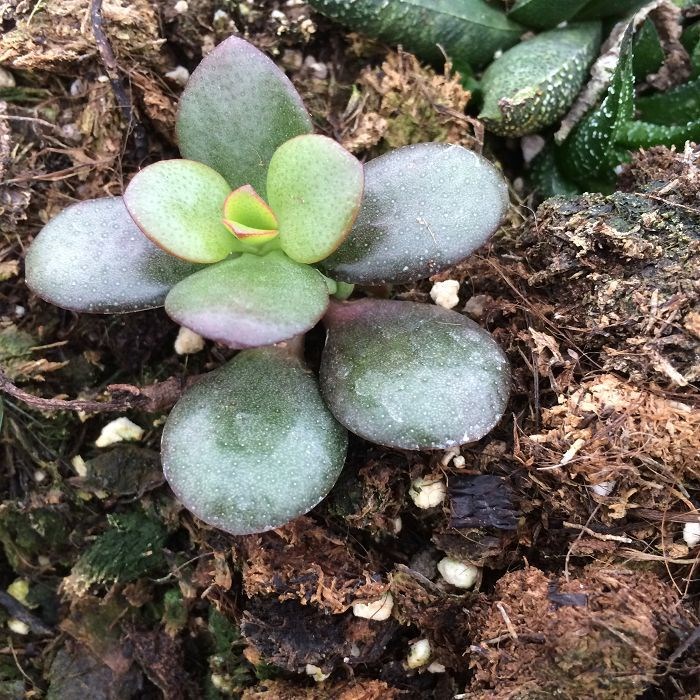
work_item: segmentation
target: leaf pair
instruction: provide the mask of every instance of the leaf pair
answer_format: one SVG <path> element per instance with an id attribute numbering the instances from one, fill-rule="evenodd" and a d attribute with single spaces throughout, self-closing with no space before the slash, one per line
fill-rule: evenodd
<path id="1" fill-rule="evenodd" d="M 277 527 L 310 510 L 332 487 L 343 465 L 347 441 L 346 428 L 379 444 L 406 449 L 443 448 L 481 439 L 499 420 L 505 409 L 509 388 L 509 372 L 506 357 L 488 333 L 456 312 L 416 303 L 365 299 L 358 302 L 334 303 L 327 319 L 329 335 L 323 354 L 320 379 L 324 405 L 315 382 L 297 360 L 278 347 L 244 351 L 225 366 L 204 378 L 185 394 L 172 411 L 163 433 L 163 460 L 165 475 L 179 499 L 195 514 L 207 522 L 238 535 Z"/>
<path id="2" fill-rule="evenodd" d="M 362 165 L 334 141 L 318 135 L 300 135 L 286 142 L 275 151 L 269 164 L 265 190 L 268 194 L 269 210 L 248 183 L 232 192 L 224 177 L 204 164 L 183 159 L 161 161 L 142 170 L 131 181 L 124 194 L 125 203 L 133 219 L 147 236 L 171 255 L 196 263 L 216 263 L 234 253 L 258 251 L 246 244 L 257 234 L 269 240 L 279 234 L 279 246 L 294 261 L 314 264 L 325 258 L 338 247 L 347 234 L 359 208 L 363 189 Z M 237 214 L 252 217 L 251 224 L 260 224 L 261 228 L 230 219 Z"/>

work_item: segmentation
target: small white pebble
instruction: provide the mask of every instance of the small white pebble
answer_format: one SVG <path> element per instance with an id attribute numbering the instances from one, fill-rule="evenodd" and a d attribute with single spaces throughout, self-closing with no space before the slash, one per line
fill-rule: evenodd
<path id="1" fill-rule="evenodd" d="M 34 479 L 36 483 L 41 483 L 46 480 L 47 476 L 46 472 L 40 469 L 36 469 L 34 473 Z"/>
<path id="2" fill-rule="evenodd" d="M 419 478 L 413 481 L 409 490 L 409 495 L 417 507 L 423 509 L 429 509 L 440 505 L 445 499 L 447 492 L 445 482 L 440 478 L 431 478 L 427 479 Z"/>
<path id="3" fill-rule="evenodd" d="M 447 309 L 453 309 L 459 302 L 458 294 L 460 286 L 459 280 L 446 280 L 444 281 L 435 283 L 430 291 L 430 295 L 435 304 Z"/>
<path id="4" fill-rule="evenodd" d="M 361 602 L 355 603 L 352 608 L 354 616 L 377 621 L 383 621 L 390 617 L 394 604 L 393 597 L 389 591 L 377 600 L 365 603 Z"/>
<path id="5" fill-rule="evenodd" d="M 222 23 L 228 23 L 231 19 L 229 14 L 225 11 L 221 9 L 217 9 L 213 16 L 213 24 Z"/>
<path id="6" fill-rule="evenodd" d="M 42 567 L 48 567 L 52 564 L 50 560 L 47 556 L 43 555 L 39 555 L 37 558 L 38 564 Z"/>
<path id="7" fill-rule="evenodd" d="M 171 80 L 180 86 L 184 86 L 187 82 L 189 80 L 190 74 L 189 70 L 185 67 L 181 65 L 177 65 L 174 69 L 169 71 L 165 73 L 165 77 Z"/>
<path id="8" fill-rule="evenodd" d="M 16 86 L 16 82 L 14 76 L 7 70 L 1 67 L 0 68 L 0 88 L 13 88 Z"/>
<path id="9" fill-rule="evenodd" d="M 545 145 L 545 139 L 539 135 L 528 135 L 521 138 L 521 149 L 524 162 L 528 164 L 541 152 Z"/>
<path id="10" fill-rule="evenodd" d="M 692 548 L 700 543 L 700 522 L 689 522 L 684 524 L 683 533 L 683 538 L 687 545 Z"/>
<path id="11" fill-rule="evenodd" d="M 401 517 L 395 517 L 392 522 L 393 530 L 393 534 L 397 535 L 401 532 L 403 524 L 402 521 Z"/>
<path id="12" fill-rule="evenodd" d="M 324 673 L 321 668 L 315 665 L 308 663 L 310 664 L 306 664 L 305 670 L 306 674 L 310 676 L 317 682 L 322 682 L 326 680 L 330 675 L 330 673 Z"/>
<path id="13" fill-rule="evenodd" d="M 145 431 L 126 417 L 121 417 L 112 421 L 104 426 L 98 438 L 95 442 L 96 447 L 105 447 L 123 441 L 139 441 L 143 436 Z"/>
<path id="14" fill-rule="evenodd" d="M 427 671 L 431 673 L 445 673 L 446 669 L 444 665 L 438 662 L 433 662 L 427 667 Z"/>
<path id="15" fill-rule="evenodd" d="M 464 309 L 465 313 L 471 317 L 477 319 L 482 317 L 484 313 L 485 307 L 488 297 L 485 295 L 475 295 L 470 297 L 465 304 Z"/>
<path id="16" fill-rule="evenodd" d="M 428 639 L 421 639 L 411 644 L 406 662 L 408 668 L 413 669 L 421 667 L 426 665 L 430 659 L 431 651 L 430 643 Z"/>
<path id="17" fill-rule="evenodd" d="M 459 455 L 454 458 L 454 459 L 452 463 L 455 469 L 463 469 L 466 465 L 466 461 L 464 456 L 460 455 Z"/>
<path id="18" fill-rule="evenodd" d="M 10 618 L 7 622 L 7 626 L 13 633 L 21 635 L 25 635 L 29 634 L 30 630 L 29 626 L 26 623 L 15 618 Z"/>
<path id="19" fill-rule="evenodd" d="M 17 318 L 21 318 L 26 314 L 26 310 L 24 306 L 19 305 L 15 305 L 15 315 Z"/>
<path id="20" fill-rule="evenodd" d="M 590 487 L 592 492 L 599 496 L 604 497 L 609 496 L 615 487 L 616 481 L 613 480 L 601 482 Z"/>
<path id="21" fill-rule="evenodd" d="M 83 81 L 79 78 L 78 78 L 72 82 L 69 88 L 70 95 L 74 97 L 80 96 L 84 90 L 84 85 Z"/>
<path id="22" fill-rule="evenodd" d="M 437 565 L 438 571 L 446 582 L 458 588 L 467 589 L 471 588 L 476 583 L 479 573 L 479 568 L 469 563 L 464 562 L 448 557 L 444 557 Z"/>
<path id="23" fill-rule="evenodd" d="M 205 345 L 204 338 L 193 331 L 183 326 L 179 330 L 178 335 L 175 341 L 174 348 L 175 352 L 179 355 L 194 354 L 199 352 L 204 349 Z"/>
<path id="24" fill-rule="evenodd" d="M 175 4 L 173 8 L 175 12 L 179 14 L 183 14 L 187 12 L 189 8 L 188 4 L 186 0 L 179 0 Z"/>
<path id="25" fill-rule="evenodd" d="M 83 458 L 79 454 L 71 460 L 71 464 L 78 476 L 83 477 L 87 476 L 87 469 L 86 464 Z"/>
<path id="26" fill-rule="evenodd" d="M 440 462 L 442 467 L 447 467 L 453 459 L 457 457 L 460 453 L 460 446 L 454 446 L 446 450 L 443 455 Z"/>

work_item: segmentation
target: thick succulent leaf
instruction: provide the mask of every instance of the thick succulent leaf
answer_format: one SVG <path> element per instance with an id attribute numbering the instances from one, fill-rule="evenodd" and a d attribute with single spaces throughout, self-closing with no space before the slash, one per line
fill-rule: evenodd
<path id="1" fill-rule="evenodd" d="M 648 18 L 646 18 L 634 38 L 633 51 L 633 72 L 636 80 L 643 80 L 646 76 L 656 72 L 660 68 L 664 61 L 665 55 L 658 32 L 654 23 Z"/>
<path id="2" fill-rule="evenodd" d="M 620 55 L 605 96 L 599 106 L 593 108 L 578 124 L 556 152 L 557 163 L 565 177 L 585 187 L 593 185 L 595 189 L 614 182 L 616 178 L 614 168 L 626 157 L 626 151 L 618 145 L 618 138 L 626 123 L 632 119 L 634 110 L 634 78 L 632 64 L 633 57 L 632 42 L 633 31 L 631 24 L 626 31 L 620 47 Z"/>
<path id="3" fill-rule="evenodd" d="M 604 18 L 609 17 L 621 17 L 626 15 L 646 4 L 648 0 L 590 0 L 586 6 L 576 15 L 575 20 L 587 20 Z"/>
<path id="4" fill-rule="evenodd" d="M 518 0 L 508 13 L 510 18 L 528 27 L 539 29 L 547 29 L 556 27 L 559 23 L 570 20 L 589 0 Z"/>
<path id="5" fill-rule="evenodd" d="M 665 125 L 685 125 L 697 119 L 700 114 L 700 77 L 662 93 L 658 93 L 638 98 L 636 104 L 637 112 L 640 119 L 646 122 Z"/>
<path id="6" fill-rule="evenodd" d="M 485 242 L 500 224 L 508 205 L 508 193 L 504 178 L 494 166 L 483 157 L 456 145 L 433 143 L 407 146 L 372 160 L 365 165 L 365 192 L 359 214 L 346 242 L 322 265 L 329 275 L 346 282 L 361 284 L 376 284 L 411 281 L 427 277 L 463 259 Z"/>
<path id="7" fill-rule="evenodd" d="M 686 141 L 700 142 L 700 117 L 685 124 L 667 125 L 656 124 L 636 121 L 625 124 L 618 137 L 619 145 L 631 150 L 636 150 L 640 148 L 649 148 L 656 145 L 674 146 L 682 147 Z"/>
<path id="8" fill-rule="evenodd" d="M 532 39 L 517 45 L 507 51 L 490 65 L 483 75 L 482 84 L 484 103 L 479 117 L 492 132 L 504 136 L 521 136 L 534 133 L 554 123 L 565 114 L 581 88 L 591 63 L 597 55 L 601 36 L 601 25 L 597 22 L 575 24 L 544 32 Z"/>
<path id="9" fill-rule="evenodd" d="M 236 535 L 260 532 L 281 526 L 312 509 L 331 489 L 343 466 L 347 444 L 347 434 L 323 404 L 316 382 L 297 360 L 278 348 L 263 348 L 240 353 L 228 364 L 204 377 L 185 393 L 170 414 L 163 432 L 162 457 L 165 476 L 179 500 L 192 512 L 207 523 Z"/>
<path id="10" fill-rule="evenodd" d="M 184 157 L 205 163 L 223 175 L 233 190 L 248 183 L 264 197 L 268 164 L 273 154 L 281 144 L 298 135 L 312 132 L 312 124 L 300 97 L 289 80 L 269 58 L 246 41 L 230 36 L 205 57 L 191 76 L 180 100 L 177 128 L 180 149 Z"/>
<path id="11" fill-rule="evenodd" d="M 528 178 L 531 186 L 543 200 L 555 196 L 574 196 L 580 194 L 580 190 L 576 185 L 565 178 L 558 167 L 551 144 L 547 144 L 537 156 L 531 161 L 528 173 Z"/>
<path id="12" fill-rule="evenodd" d="M 278 235 L 278 221 L 271 209 L 250 185 L 245 185 L 230 193 L 224 203 L 224 223 L 238 239 L 246 243 L 259 244 L 269 241 Z"/>
<path id="13" fill-rule="evenodd" d="M 168 255 L 146 238 L 130 217 L 120 196 L 86 201 L 70 206 L 55 217 L 43 228 L 28 250 L 25 262 L 26 283 L 37 295 L 58 306 L 80 312 L 113 313 L 136 311 L 161 306 L 171 287 L 200 268 Z"/>
<path id="14" fill-rule="evenodd" d="M 335 417 L 351 431 L 378 444 L 406 449 L 443 448 L 478 440 L 494 427 L 504 412 L 509 391 L 509 370 L 505 355 L 488 333 L 458 313 L 434 306 L 409 302 L 364 299 L 357 302 L 344 303 L 334 302 L 327 316 L 328 336 L 322 359 L 320 378 L 323 396 Z"/>
<path id="15" fill-rule="evenodd" d="M 279 221 L 280 245 L 289 257 L 300 262 L 315 263 L 329 256 L 346 237 L 357 215 L 362 198 L 364 177 L 362 164 L 338 144 L 327 137 L 316 135 L 302 135 L 285 143 L 275 152 L 270 163 L 267 182 L 268 200 Z"/>
<path id="16" fill-rule="evenodd" d="M 124 201 L 134 221 L 151 240 L 172 255 L 192 262 L 211 263 L 221 260 L 241 247 L 222 221 L 224 202 L 229 193 L 228 184 L 217 172 L 203 164 L 183 159 L 173 159 L 158 162 L 145 168 L 135 175 L 124 193 Z"/>
<path id="17" fill-rule="evenodd" d="M 328 289 L 322 276 L 316 269 L 292 261 L 280 251 L 273 251 L 264 256 L 246 254 L 220 262 L 185 279 L 171 290 L 165 301 L 166 312 L 177 322 L 207 338 L 223 343 L 234 348 L 249 348 L 277 343 L 309 330 L 318 322 L 328 306 Z"/>
<path id="18" fill-rule="evenodd" d="M 444 58 L 443 50 L 459 68 L 464 63 L 479 68 L 490 62 L 496 51 L 505 49 L 517 43 L 524 29 L 507 18 L 504 13 L 480 0 L 310 0 L 311 6 L 348 27 L 391 44 L 400 44 L 406 49 L 428 61 L 442 62 Z"/>

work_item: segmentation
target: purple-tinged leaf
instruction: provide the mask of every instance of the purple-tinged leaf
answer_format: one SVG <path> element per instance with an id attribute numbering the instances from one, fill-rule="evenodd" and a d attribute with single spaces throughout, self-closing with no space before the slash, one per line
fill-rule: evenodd
<path id="1" fill-rule="evenodd" d="M 171 412 L 163 432 L 162 457 L 165 476 L 179 500 L 192 512 L 207 523 L 236 535 L 260 532 L 279 527 L 310 510 L 330 491 L 343 466 L 347 445 L 347 432 L 335 420 L 323 403 L 315 381 L 298 360 L 279 348 L 263 348 L 242 352 L 226 365 L 203 378 L 187 391 Z"/>
<path id="2" fill-rule="evenodd" d="M 343 303 L 333 302 L 325 319 L 328 326 L 328 336 L 322 359 L 320 379 L 323 396 L 335 417 L 352 432 L 378 444 L 405 449 L 442 449 L 480 439 L 496 425 L 505 410 L 509 391 L 509 373 L 507 358 L 490 335 L 470 320 L 455 312 L 438 307 L 410 302 L 364 299 L 356 302 Z"/>
<path id="3" fill-rule="evenodd" d="M 328 305 L 328 290 L 322 275 L 314 268 L 294 262 L 279 251 L 273 251 L 263 256 L 248 254 L 221 262 L 193 275 L 174 287 L 168 295 L 165 304 L 166 311 L 175 321 L 205 337 L 235 348 L 249 348 L 273 344 L 309 330 L 320 320 Z"/>
<path id="4" fill-rule="evenodd" d="M 230 36 L 205 57 L 193 73 L 181 97 L 177 122 L 177 133 L 182 156 L 208 164 L 224 176 L 233 190 L 248 183 L 264 197 L 266 192 L 266 177 L 269 161 L 279 146 L 295 136 L 312 132 L 312 124 L 301 99 L 290 81 L 269 58 L 246 41 Z"/>
<path id="5" fill-rule="evenodd" d="M 373 160 L 365 165 L 365 191 L 359 214 L 349 235 L 341 247 L 321 265 L 330 276 L 355 284 L 378 284 L 407 282 L 430 276 L 462 260 L 488 240 L 503 219 L 508 205 L 508 194 L 505 180 L 498 170 L 483 157 L 456 145 L 429 143 L 403 147 Z"/>
<path id="6" fill-rule="evenodd" d="M 230 190 L 226 181 L 215 171 L 203 164 L 183 159 L 173 159 L 158 162 L 145 168 L 136 174 L 124 192 L 124 201 L 134 221 L 151 240 L 172 255 L 192 262 L 203 263 L 218 262 L 242 247 L 222 222 L 223 207 Z"/>
<path id="7" fill-rule="evenodd" d="M 131 312 L 162 306 L 167 292 L 176 284 L 200 267 L 168 255 L 146 238 L 130 217 L 121 197 L 108 197 L 80 202 L 65 209 L 45 226 L 30 246 L 25 261 L 25 275 L 27 284 L 38 296 L 58 306 L 80 312 L 103 313 Z"/>
<path id="8" fill-rule="evenodd" d="M 278 221 L 270 208 L 255 191 L 250 185 L 245 185 L 230 193 L 224 202 L 223 215 L 223 222 L 226 226 L 237 238 L 243 242 L 256 245 L 261 244 L 270 240 L 278 235 Z"/>
<path id="9" fill-rule="evenodd" d="M 291 259 L 306 263 L 315 263 L 329 256 L 345 239 L 357 215 L 362 197 L 364 176 L 361 163 L 332 139 L 318 135 L 303 135 L 288 141 L 277 150 L 271 160 L 267 181 L 268 200 L 279 221 L 281 247 Z"/>

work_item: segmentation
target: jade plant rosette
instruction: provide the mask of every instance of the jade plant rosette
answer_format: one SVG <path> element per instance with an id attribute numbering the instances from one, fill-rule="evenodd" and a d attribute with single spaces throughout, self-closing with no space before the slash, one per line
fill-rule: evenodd
<path id="1" fill-rule="evenodd" d="M 194 71 L 182 96 L 176 125 L 182 157 L 147 166 L 135 175 L 122 195 L 75 203 L 48 223 L 33 242 L 26 257 L 26 281 L 35 293 L 56 305 L 79 312 L 126 313 L 161 306 L 178 323 L 210 339 L 243 351 L 189 389 L 172 411 L 164 430 L 162 452 L 165 476 L 181 502 L 204 521 L 238 535 L 277 527 L 313 508 L 330 491 L 344 463 L 348 429 L 380 444 L 408 449 L 441 448 L 479 439 L 495 425 L 504 410 L 509 387 L 506 359 L 488 334 L 455 312 L 408 303 L 365 300 L 345 302 L 355 284 L 388 284 L 422 279 L 463 259 L 487 240 L 502 220 L 508 201 L 504 179 L 486 159 L 457 145 L 416 143 L 362 164 L 330 138 L 312 133 L 312 123 L 293 85 L 271 60 L 244 40 L 231 36 L 208 55 Z M 321 388 L 289 342 L 324 320 L 330 331 L 321 369 Z"/>

